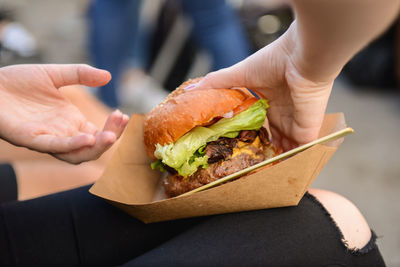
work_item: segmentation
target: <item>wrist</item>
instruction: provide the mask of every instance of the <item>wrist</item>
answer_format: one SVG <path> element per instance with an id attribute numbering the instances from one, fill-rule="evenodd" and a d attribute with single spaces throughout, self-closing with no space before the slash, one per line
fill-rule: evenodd
<path id="1" fill-rule="evenodd" d="M 320 50 L 316 50 L 312 47 L 308 47 L 301 36 L 297 21 L 295 20 L 281 38 L 281 44 L 284 50 L 287 54 L 287 70 L 295 71 L 302 77 L 310 81 L 317 83 L 330 83 L 338 76 L 345 63 L 338 63 L 330 60 L 329 57 L 333 55 L 326 55 Z"/>

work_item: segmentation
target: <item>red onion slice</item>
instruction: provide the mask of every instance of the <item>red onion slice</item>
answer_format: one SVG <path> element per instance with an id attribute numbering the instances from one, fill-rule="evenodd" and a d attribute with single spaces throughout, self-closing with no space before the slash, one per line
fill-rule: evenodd
<path id="1" fill-rule="evenodd" d="M 234 114 L 233 110 L 232 110 L 228 112 L 223 115 L 224 118 L 232 118 Z"/>

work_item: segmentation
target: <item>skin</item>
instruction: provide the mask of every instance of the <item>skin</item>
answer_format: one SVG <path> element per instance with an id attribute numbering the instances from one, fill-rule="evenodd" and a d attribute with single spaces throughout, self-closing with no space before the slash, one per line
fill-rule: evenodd
<path id="1" fill-rule="evenodd" d="M 16 147 L 5 141 L 0 140 L 0 162 L 7 162 L 11 163 L 16 173 L 18 188 L 18 200 L 24 200 L 57 192 L 62 190 L 66 190 L 85 185 L 95 182 L 99 178 L 117 145 L 116 143 L 100 157 L 96 160 L 82 163 L 78 165 L 74 165 L 59 160 L 44 153 L 41 153 L 21 147 Z M 82 114 L 91 122 L 99 128 L 103 127 L 111 111 L 106 106 L 85 90 L 81 85 L 61 87 L 59 90 L 63 96 L 79 109 Z"/>
<path id="2" fill-rule="evenodd" d="M 274 141 L 279 146 L 286 150 L 300 144 L 309 142 L 317 138 L 333 83 L 346 62 L 358 51 L 379 34 L 393 21 L 399 10 L 399 0 L 388 0 L 383 3 L 375 0 L 340 0 L 336 1 L 320 0 L 294 0 L 292 5 L 296 15 L 296 20 L 282 37 L 236 65 L 207 75 L 194 89 L 205 88 L 228 88 L 242 86 L 258 90 L 269 99 L 270 108 L 268 114 Z M 109 116 L 101 131 L 87 120 L 80 111 L 63 97 L 58 90 L 62 86 L 76 84 L 91 86 L 100 86 L 106 84 L 111 78 L 108 72 L 95 69 L 85 65 L 20 65 L 0 69 L 0 106 L 5 110 L 0 117 L 0 137 L 15 145 L 50 154 L 57 158 L 68 162 L 75 163 L 96 159 L 118 139 L 127 123 L 128 117 L 117 111 Z M 341 228 L 345 238 L 351 247 L 362 247 L 370 237 L 369 228 L 359 211 L 344 199 L 328 192 L 314 191 L 315 195 L 326 207 Z M 343 207 L 337 210 L 338 204 Z"/>
<path id="3" fill-rule="evenodd" d="M 107 120 L 108 116 L 112 111 L 95 97 L 88 92 L 81 85 L 73 85 L 59 88 L 59 92 L 70 102 L 79 109 L 80 112 L 92 123 L 98 128 L 101 129 Z M 0 139 L 0 151 L 4 152 L 0 154 L 0 162 L 30 161 L 35 160 L 57 161 L 57 159 L 45 153 L 42 153 L 22 147 L 18 147 Z M 100 160 L 104 161 L 104 154 L 96 162 Z"/>
<path id="4" fill-rule="evenodd" d="M 368 243 L 371 237 L 371 230 L 366 220 L 357 207 L 349 200 L 342 196 L 330 191 L 319 189 L 310 189 L 309 193 L 315 196 L 323 205 L 330 214 L 341 231 L 343 235 L 346 245 L 350 249 L 361 249 Z"/>
<path id="5" fill-rule="evenodd" d="M 209 74 L 191 90 L 205 88 L 229 88 L 241 86 L 260 91 L 269 101 L 268 118 L 275 143 L 286 151 L 300 144 L 307 143 L 317 138 L 322 122 L 334 80 L 348 60 L 359 50 L 388 27 L 398 13 L 399 7 L 399 0 L 388 0 L 383 4 L 378 1 L 370 0 L 339 1 L 317 0 L 300 0 L 292 2 L 296 18 L 288 30 L 277 40 L 236 65 Z"/>
<path id="6" fill-rule="evenodd" d="M 128 122 L 129 117 L 116 110 L 109 115 L 101 131 L 92 123 L 69 101 L 59 92 L 58 88 L 69 85 L 78 84 L 89 86 L 101 86 L 105 84 L 111 79 L 111 75 L 106 71 L 97 69 L 86 65 L 16 65 L 0 68 L 0 105 L 5 111 L 0 118 L 0 137 L 13 145 L 25 147 L 35 151 L 48 153 L 61 160 L 76 164 L 98 158 L 119 138 Z"/>
<path id="7" fill-rule="evenodd" d="M 246 59 L 231 67 L 208 74 L 195 86 L 186 90 L 195 90 L 205 88 L 222 88 L 245 87 L 260 91 L 269 101 L 270 107 L 267 114 L 273 138 L 273 142 L 284 150 L 289 150 L 296 146 L 315 140 L 318 136 L 334 81 L 343 67 L 350 59 L 356 53 L 386 29 L 397 16 L 400 4 L 400 0 L 390 0 L 382 2 L 371 0 L 340 0 L 336 1 L 322 0 L 293 0 L 292 4 L 296 18 L 288 30 L 278 39 Z M 315 189 L 309 191 L 316 196 L 326 208 L 341 230 L 349 248 L 362 248 L 371 238 L 370 228 L 359 210 L 348 200 L 331 192 Z"/>

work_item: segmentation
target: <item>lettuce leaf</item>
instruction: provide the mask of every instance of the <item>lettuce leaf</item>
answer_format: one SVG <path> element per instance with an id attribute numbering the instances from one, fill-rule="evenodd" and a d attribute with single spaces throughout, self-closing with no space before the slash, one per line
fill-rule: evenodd
<path id="1" fill-rule="evenodd" d="M 184 135 L 174 143 L 162 146 L 159 144 L 156 145 L 155 157 L 161 160 L 163 164 L 165 164 L 175 169 L 182 176 L 192 175 L 199 167 L 207 167 L 208 156 L 205 155 L 204 146 L 209 142 L 215 141 L 221 137 L 226 137 L 233 138 L 237 136 L 241 130 L 257 130 L 261 128 L 265 120 L 268 105 L 266 99 L 262 99 L 254 103 L 251 107 L 231 118 L 223 118 L 216 123 L 208 127 L 196 127 Z"/>
<path id="2" fill-rule="evenodd" d="M 154 170 L 158 169 L 159 171 L 164 172 L 167 170 L 164 167 L 164 165 L 161 160 L 160 161 L 159 159 L 151 163 L 151 168 Z"/>

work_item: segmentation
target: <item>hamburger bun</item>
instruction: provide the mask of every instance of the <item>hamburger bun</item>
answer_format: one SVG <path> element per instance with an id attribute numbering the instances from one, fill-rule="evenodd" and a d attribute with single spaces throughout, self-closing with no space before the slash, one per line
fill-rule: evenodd
<path id="1" fill-rule="evenodd" d="M 148 156 L 155 160 L 154 152 L 156 148 L 156 144 L 164 145 L 176 142 L 181 136 L 198 126 L 203 126 L 210 122 L 215 118 L 220 117 L 237 108 L 252 99 L 256 102 L 256 98 L 243 88 L 231 89 L 202 89 L 185 91 L 184 88 L 191 84 L 197 83 L 202 78 L 197 78 L 187 81 L 181 85 L 175 90 L 161 103 L 156 107 L 146 116 L 144 130 L 144 143 Z"/>

